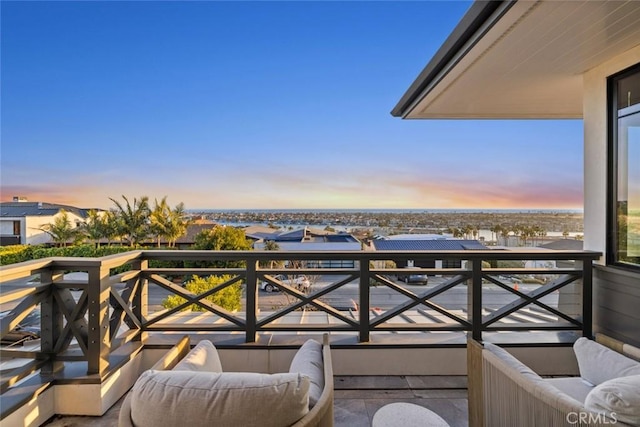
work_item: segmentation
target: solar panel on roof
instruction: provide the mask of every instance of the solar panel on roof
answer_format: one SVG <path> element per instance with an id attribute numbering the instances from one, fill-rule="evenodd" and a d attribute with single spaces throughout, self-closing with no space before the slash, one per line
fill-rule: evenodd
<path id="1" fill-rule="evenodd" d="M 488 248 L 478 241 L 468 240 L 437 240 L 376 240 L 372 242 L 377 250 L 396 250 L 401 251 L 424 250 L 465 250 L 488 249 Z"/>

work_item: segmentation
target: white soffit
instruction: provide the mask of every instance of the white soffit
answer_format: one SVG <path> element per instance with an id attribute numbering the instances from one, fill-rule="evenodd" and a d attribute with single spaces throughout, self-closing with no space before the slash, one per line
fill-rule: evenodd
<path id="1" fill-rule="evenodd" d="M 520 1 L 511 7 L 506 13 L 463 57 L 454 59 L 452 64 L 434 79 L 426 94 L 411 110 L 405 118 L 582 118 L 582 73 L 640 44 L 640 1 Z"/>

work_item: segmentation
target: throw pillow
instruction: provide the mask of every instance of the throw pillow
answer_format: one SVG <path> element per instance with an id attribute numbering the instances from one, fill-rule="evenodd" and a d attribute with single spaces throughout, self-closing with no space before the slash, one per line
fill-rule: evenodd
<path id="1" fill-rule="evenodd" d="M 634 375 L 640 375 L 640 363 L 622 355 L 611 349 L 587 338 L 582 337 L 577 340 L 573 346 L 578 364 L 581 377 L 592 384 L 596 386 L 608 380 L 620 377 Z"/>
<path id="2" fill-rule="evenodd" d="M 640 426 L 640 375 L 634 375 L 625 377 L 617 378 L 606 381 L 595 387 L 587 396 L 585 402 L 585 408 L 591 411 L 604 414 L 608 418 L 636 426 Z"/>
<path id="3" fill-rule="evenodd" d="M 319 400 L 325 385 L 324 380 L 324 368 L 322 350 L 322 345 L 318 342 L 314 340 L 308 340 L 303 344 L 294 357 L 291 363 L 289 373 L 299 373 L 309 378 L 310 382 L 309 399 L 309 407 L 313 408 Z"/>
<path id="4" fill-rule="evenodd" d="M 222 367 L 217 350 L 213 344 L 207 340 L 202 340 L 172 369 L 175 371 L 195 371 L 218 372 L 222 372 Z"/>

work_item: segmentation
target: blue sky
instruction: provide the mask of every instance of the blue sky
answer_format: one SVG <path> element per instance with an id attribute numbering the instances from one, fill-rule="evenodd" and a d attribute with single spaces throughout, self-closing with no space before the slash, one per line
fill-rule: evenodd
<path id="1" fill-rule="evenodd" d="M 582 208 L 582 121 L 406 121 L 389 115 L 393 107 L 468 9 L 470 2 L 268 2 L 139 2 L 2 2 L 2 91 L 0 172 L 1 200 L 20 194 L 31 200 L 63 203 L 84 207 L 110 207 L 109 197 L 166 196 L 172 205 L 182 201 L 189 208 Z"/>

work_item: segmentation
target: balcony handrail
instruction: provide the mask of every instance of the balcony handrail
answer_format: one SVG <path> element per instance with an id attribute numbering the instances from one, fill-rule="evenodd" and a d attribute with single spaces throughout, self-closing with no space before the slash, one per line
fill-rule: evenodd
<path id="1" fill-rule="evenodd" d="M 519 330 L 520 326 L 496 325 L 503 319 L 529 304 L 547 309 L 563 322 L 527 326 L 527 330 L 580 330 L 583 335 L 591 335 L 591 264 L 602 255 L 594 251 L 517 250 L 411 251 L 242 251 L 160 250 L 137 249 L 132 251 L 98 258 L 57 257 L 0 266 L 0 284 L 41 274 L 41 283 L 32 285 L 30 289 L 3 294 L 0 303 L 19 302 L 2 322 L 2 336 L 34 309 L 34 305 L 40 305 L 43 312 L 41 318 L 42 348 L 38 351 L 24 352 L 2 349 L 2 358 L 36 354 L 38 360 L 48 360 L 51 372 L 61 368 L 65 361 L 87 361 L 89 373 L 103 375 L 108 371 L 109 355 L 124 342 L 143 339 L 148 331 L 230 331 L 245 332 L 245 342 L 253 342 L 260 331 L 350 331 L 357 334 L 359 342 L 368 342 L 371 333 L 394 331 L 468 331 L 477 339 L 482 339 L 483 332 L 494 330 Z M 162 277 L 188 274 L 230 274 L 232 282 L 243 281 L 246 286 L 246 307 L 243 313 L 230 313 Z M 258 314 L 258 281 L 277 275 L 325 275 L 339 278 L 325 288 L 307 294 L 283 282 L 275 283 L 295 303 L 260 318 Z M 178 310 L 161 313 L 148 313 L 148 286 L 159 286 L 174 294 L 186 297 L 188 304 L 197 303 L 207 314 L 228 321 L 220 324 L 186 324 L 166 323 Z M 421 274 L 442 275 L 451 278 L 434 288 L 409 292 L 388 277 L 407 273 L 408 269 L 375 267 L 371 262 L 397 259 L 469 261 L 460 267 L 436 268 L 416 268 Z M 581 279 L 583 288 L 581 315 L 575 319 L 540 301 L 542 297 Z M 504 274 L 546 274 L 561 276 L 557 281 L 530 295 L 510 288 L 497 277 Z M 483 314 L 482 282 L 490 282 L 514 294 L 517 302 Z M 348 312 L 337 309 L 320 299 L 353 281 L 357 281 L 357 309 Z M 395 291 L 405 298 L 403 303 L 379 313 L 370 298 L 372 282 Z M 483 265 L 483 261 L 549 261 L 577 261 L 575 268 L 499 268 Z M 243 267 L 187 267 L 183 268 L 149 267 L 150 261 L 243 261 Z M 468 305 L 456 313 L 432 300 L 452 288 L 466 286 Z M 291 324 L 286 315 L 307 308 L 322 312 L 342 323 Z M 269 261 L 336 261 L 353 261 L 353 267 L 322 268 L 315 266 L 270 268 L 259 265 Z M 423 306 L 442 317 L 440 322 L 412 323 L 407 311 Z M 64 281 L 64 271 L 85 271 L 89 275 L 86 283 Z M 84 289 L 76 302 L 69 290 L 77 287 Z M 124 339 L 117 335 L 121 327 L 129 328 Z M 127 265 L 130 270 L 114 274 L 113 270 Z M 399 315 L 405 323 L 390 322 Z M 75 340 L 79 348 L 70 349 L 69 344 Z"/>

